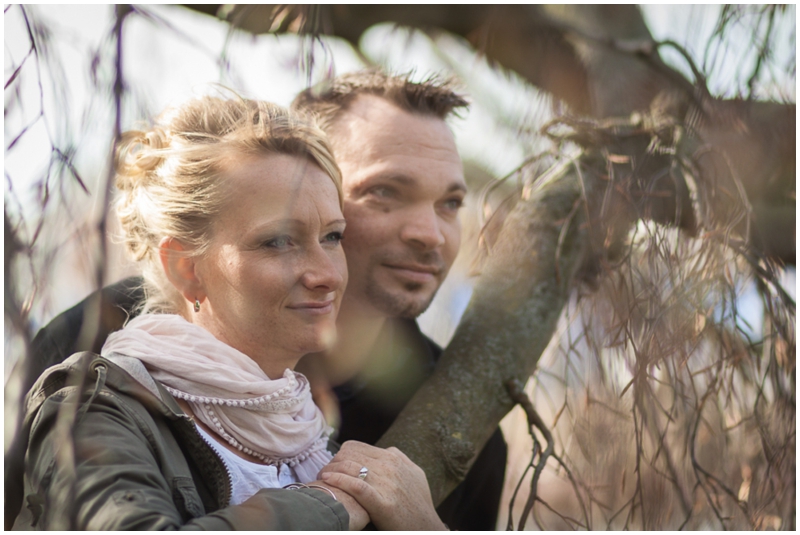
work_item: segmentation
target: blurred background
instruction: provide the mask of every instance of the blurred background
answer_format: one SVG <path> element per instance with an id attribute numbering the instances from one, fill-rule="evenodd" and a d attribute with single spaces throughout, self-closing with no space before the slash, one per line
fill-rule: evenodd
<path id="1" fill-rule="evenodd" d="M 26 337 L 97 288 L 137 272 L 116 241 L 114 217 L 108 217 L 110 151 L 116 122 L 123 131 L 151 119 L 166 107 L 223 85 L 245 96 L 288 105 L 298 91 L 329 76 L 374 65 L 422 79 L 437 72 L 457 76 L 472 104 L 467 113 L 450 121 L 464 164 L 471 195 L 463 212 L 464 242 L 458 261 L 430 309 L 419 320 L 424 332 L 445 346 L 472 294 L 470 273 L 485 205 L 478 201 L 481 190 L 496 179 L 512 174 L 528 159 L 554 147 L 538 130 L 563 111 L 561 103 L 514 73 L 491 64 L 463 38 L 446 32 L 423 32 L 390 23 L 374 25 L 361 35 L 357 48 L 343 38 L 249 33 L 207 14 L 181 6 L 136 6 L 117 32 L 115 6 L 88 5 L 6 6 L 4 16 L 5 121 L 4 202 L 6 229 L 6 311 L 12 298 L 22 313 L 5 323 L 6 446 L 13 430 L 16 391 L 8 380 L 24 351 Z M 624 357 L 598 363 L 596 355 L 574 340 L 585 330 L 587 310 L 572 302 L 528 389 L 545 421 L 553 425 L 563 457 L 580 458 L 569 465 L 582 471 L 581 491 L 599 503 L 597 527 L 624 527 L 604 510 L 623 505 L 632 487 L 635 456 L 626 451 L 635 431 L 613 420 L 632 418 L 621 397 L 632 375 Z M 655 40 L 676 42 L 701 66 L 710 92 L 717 97 L 741 97 L 795 103 L 795 6 L 788 6 L 769 19 L 756 10 L 727 12 L 725 6 L 642 5 L 643 17 Z M 498 527 L 505 528 L 510 497 L 530 460 L 531 440 L 523 414 L 515 409 L 501 424 L 510 447 L 507 486 Z M 546 470 L 539 489 L 559 515 L 540 508 L 540 527 L 576 527 L 563 517 L 578 516 L 573 490 L 562 469 Z M 745 269 L 734 273 L 735 322 L 755 339 L 763 334 L 764 310 L 762 295 Z M 675 527 L 671 517 L 681 502 L 655 483 L 640 482 L 663 507 L 648 526 Z M 735 471 L 731 484 L 740 496 L 756 468 L 742 463 L 722 471 Z M 663 49 L 662 59 L 692 80 L 690 64 L 675 48 Z M 763 512 L 760 527 L 787 528 L 782 512 Z M 779 270 L 782 285 L 794 299 L 796 286 L 794 266 Z M 699 513 L 695 529 L 720 527 Z M 9 231 L 20 252 L 9 262 Z M 711 433 L 706 442 L 731 440 Z M 525 496 L 519 495 L 514 510 L 518 514 Z M 681 498 L 692 507 L 692 491 Z M 114 87 L 118 67 L 123 85 Z M 761 41 L 767 42 L 769 54 L 762 53 Z"/>

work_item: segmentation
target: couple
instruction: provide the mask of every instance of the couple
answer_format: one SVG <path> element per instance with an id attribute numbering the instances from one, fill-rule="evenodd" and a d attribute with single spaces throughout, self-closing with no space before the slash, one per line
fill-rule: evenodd
<path id="1" fill-rule="evenodd" d="M 212 529 L 361 529 L 369 519 L 380 529 L 443 529 L 434 509 L 423 473 L 398 450 L 381 450 L 359 442 L 346 442 L 333 458 L 326 448 L 330 429 L 309 395 L 310 387 L 320 402 L 333 392 L 342 405 L 340 439 L 375 443 L 422 381 L 440 350 L 420 334 L 412 319 L 426 308 L 455 258 L 460 239 L 457 215 L 465 190 L 460 161 L 444 118 L 464 101 L 445 86 L 366 72 L 338 77 L 326 90 L 303 92 L 291 112 L 266 103 L 205 98 L 164 115 L 151 131 L 128 133 L 118 157 L 119 214 L 129 251 L 142 263 L 147 295 L 143 313 L 108 338 L 100 354 L 80 353 L 42 375 L 28 399 L 26 487 L 18 526 L 56 527 L 59 495 L 72 497 L 72 527 L 87 529 L 197 527 Z M 505 447 L 498 432 L 466 481 L 439 510 L 452 527 L 493 527 L 505 460 Z M 56 417 L 72 409 L 75 450 L 73 466 L 59 453 Z M 488 504 L 492 524 L 481 526 L 458 523 Z M 78 334 L 44 330 L 60 347 L 75 347 Z M 89 370 L 81 397 L 71 384 L 76 370 Z M 302 356 L 313 353 L 301 363 L 312 381 L 291 371 Z M 311 111 L 332 142 L 307 118 Z"/>

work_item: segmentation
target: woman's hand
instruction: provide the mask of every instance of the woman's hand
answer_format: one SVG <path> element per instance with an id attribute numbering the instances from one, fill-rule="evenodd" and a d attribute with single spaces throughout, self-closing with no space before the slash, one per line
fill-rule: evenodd
<path id="1" fill-rule="evenodd" d="M 312 481 L 306 485 L 317 485 L 326 487 L 335 493 L 336 500 L 343 504 L 349 515 L 349 530 L 354 531 L 361 530 L 369 523 L 370 518 L 366 510 L 350 495 L 342 489 L 336 488 L 324 481 Z"/>
<path id="2" fill-rule="evenodd" d="M 365 509 L 373 523 L 381 530 L 447 530 L 435 511 L 425 473 L 397 448 L 382 449 L 358 442 L 348 440 L 334 457 L 332 462 L 322 469 L 319 476 L 324 483 L 353 497 Z M 362 467 L 368 468 L 367 476 L 362 479 L 358 477 Z"/>

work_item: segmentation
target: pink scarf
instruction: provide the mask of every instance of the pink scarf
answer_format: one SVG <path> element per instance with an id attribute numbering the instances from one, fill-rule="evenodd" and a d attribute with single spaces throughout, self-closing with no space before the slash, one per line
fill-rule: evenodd
<path id="1" fill-rule="evenodd" d="M 332 456 L 325 448 L 332 431 L 311 398 L 308 380 L 301 374 L 286 369 L 282 378 L 271 380 L 251 358 L 217 339 L 209 332 L 177 315 L 163 314 L 144 314 L 130 321 L 125 328 L 110 335 L 101 352 L 105 356 L 115 353 L 139 359 L 155 379 L 160 382 L 174 397 L 186 400 L 197 418 L 236 448 L 271 465 L 287 464 L 293 468 L 299 480 L 304 483 L 315 480 L 320 469 L 330 462 Z"/>

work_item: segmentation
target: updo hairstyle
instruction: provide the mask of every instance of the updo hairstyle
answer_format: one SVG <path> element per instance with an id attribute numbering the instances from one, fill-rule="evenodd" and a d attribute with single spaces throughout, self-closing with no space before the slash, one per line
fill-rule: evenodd
<path id="1" fill-rule="evenodd" d="M 341 206 L 343 198 L 340 173 L 325 135 L 310 117 L 268 102 L 235 98 L 227 99 L 205 96 L 164 112 L 149 130 L 132 130 L 123 134 L 115 155 L 116 185 L 119 191 L 116 207 L 127 251 L 142 265 L 146 299 L 142 306 L 144 312 L 181 313 L 185 299 L 166 277 L 159 259 L 159 244 L 164 237 L 173 237 L 182 243 L 193 257 L 204 254 L 210 241 L 213 221 L 224 201 L 220 180 L 223 162 L 229 159 L 231 154 L 252 155 L 286 154 L 306 158 L 317 165 L 331 177 L 337 189 Z"/>

